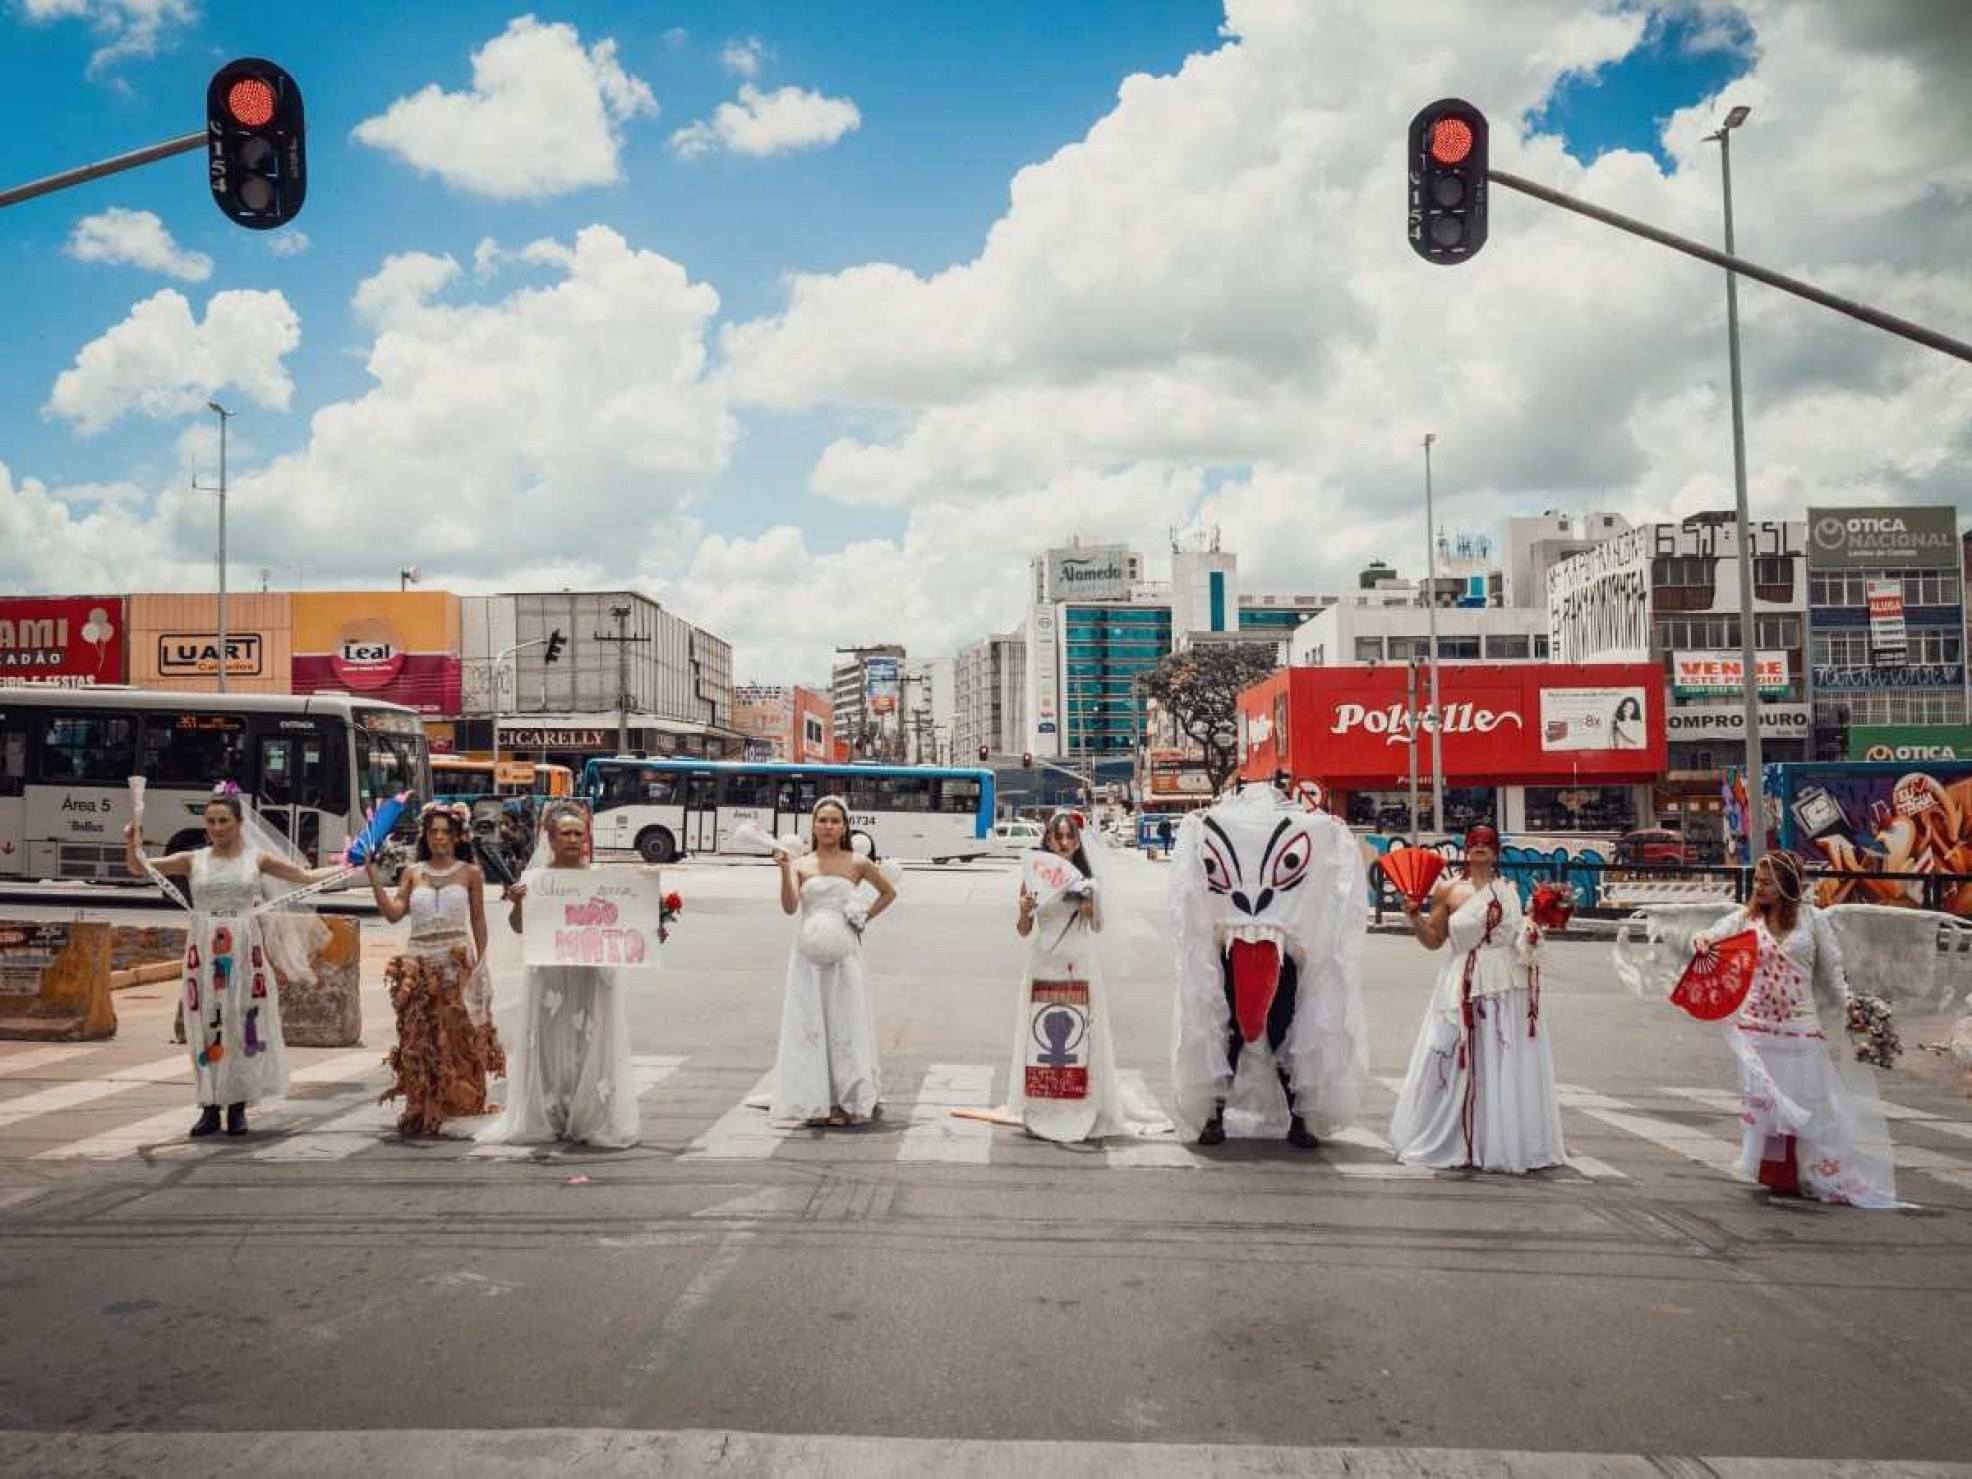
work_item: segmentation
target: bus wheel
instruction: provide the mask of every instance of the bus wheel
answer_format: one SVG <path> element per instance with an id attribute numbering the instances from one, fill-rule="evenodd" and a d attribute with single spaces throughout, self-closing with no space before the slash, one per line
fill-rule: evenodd
<path id="1" fill-rule="evenodd" d="M 648 864 L 666 864 L 675 861 L 678 856 L 674 838 L 670 830 L 660 827 L 648 828 L 638 835 L 635 842 L 636 850 Z"/>

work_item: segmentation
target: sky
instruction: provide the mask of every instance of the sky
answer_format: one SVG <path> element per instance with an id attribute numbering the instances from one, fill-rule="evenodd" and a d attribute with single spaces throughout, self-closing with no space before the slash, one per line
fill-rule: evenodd
<path id="1" fill-rule="evenodd" d="M 1451 270 L 1417 261 L 1403 241 L 1403 132 L 1418 106 L 1458 94 L 1486 111 L 1495 165 L 1707 241 L 1720 235 L 1716 121 L 1737 102 L 1753 109 L 1733 143 L 1736 232 L 1744 255 L 1972 339 L 1972 35 L 1955 0 L 1604 0 L 1223 0 L 1003 0 L 967 6 L 771 3 L 249 5 L 231 0 L 0 0 L 1 186 L 199 129 L 207 78 L 232 56 L 280 61 L 307 98 L 309 199 L 293 226 L 257 234 L 219 215 L 195 153 L 0 211 L 0 591 L 212 589 L 215 501 L 188 485 L 217 476 L 214 398 L 229 407 L 231 584 L 392 589 L 402 566 L 459 592 L 636 586 L 734 644 L 737 676 L 766 683 L 820 679 L 834 645 L 896 641 L 931 657 L 1019 621 L 1027 554 L 1072 537 L 1135 544 L 1158 573 L 1174 529 L 1216 527 L 1250 589 L 1337 591 L 1377 557 L 1415 574 L 1423 544 L 1421 437 L 1430 431 L 1440 524 L 1495 535 L 1510 515 L 1552 508 L 1674 518 L 1732 502 L 1722 281 L 1715 269 L 1501 191 L 1484 252 Z M 1742 293 L 1750 487 L 1755 514 L 1799 517 L 1809 503 L 1968 502 L 1972 368 L 1750 283 Z"/>

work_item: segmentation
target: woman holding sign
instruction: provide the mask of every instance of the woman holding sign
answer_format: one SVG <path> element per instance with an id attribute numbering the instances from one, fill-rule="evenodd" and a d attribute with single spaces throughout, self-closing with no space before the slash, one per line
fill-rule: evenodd
<path id="1" fill-rule="evenodd" d="M 624 991 L 617 966 L 606 961 L 595 964 L 526 964 L 524 1004 L 513 1052 L 504 1114 L 475 1138 L 488 1144 L 531 1144 L 561 1140 L 610 1149 L 631 1147 L 640 1136 L 639 1112 Z M 520 882 L 508 888 L 510 928 L 523 934 L 524 910 L 529 897 L 561 895 L 558 875 L 615 872 L 589 866 L 589 816 L 580 805 L 565 801 L 546 808 L 535 854 Z"/>
<path id="2" fill-rule="evenodd" d="M 1757 955 L 1743 999 L 1726 1023 L 1726 1039 L 1739 1067 L 1742 1132 L 1741 1172 L 1779 1195 L 1796 1195 L 1866 1208 L 1897 1208 L 1891 1142 L 1868 1070 L 1837 1060 L 1848 1055 L 1844 1035 L 1849 1028 L 1850 989 L 1835 934 L 1826 914 L 1804 900 L 1806 879 L 1799 858 L 1779 850 L 1764 855 L 1753 869 L 1753 899 L 1693 939 L 1694 953 L 1709 956 L 1729 941 L 1752 945 Z"/>
<path id="3" fill-rule="evenodd" d="M 430 803 L 420 814 L 416 864 L 404 869 L 396 895 L 386 892 L 373 859 L 367 871 L 380 914 L 393 924 L 409 916 L 412 923 L 406 950 L 390 961 L 385 974 L 397 1020 L 398 1043 L 388 1060 L 396 1078 L 385 1098 L 403 1097 L 406 1105 L 397 1126 L 403 1135 L 437 1135 L 446 1119 L 489 1113 L 486 1093 L 488 1076 L 505 1073 L 506 1063 L 491 1016 L 492 986 L 486 967 L 487 929 L 481 868 L 459 855 L 469 840 L 470 815 L 465 804 Z"/>
<path id="4" fill-rule="evenodd" d="M 1113 1030 L 1108 1013 L 1097 943 L 1104 921 L 1095 873 L 1078 818 L 1062 810 L 1049 819 L 1042 848 L 1027 855 L 1023 868 L 1015 930 L 1027 942 L 1026 969 L 1019 998 L 1007 1111 L 1033 1136 L 1065 1143 L 1130 1132 L 1114 1061 Z"/>
<path id="5" fill-rule="evenodd" d="M 309 871 L 290 859 L 269 832 L 251 819 L 236 786 L 227 781 L 203 808 L 207 847 L 150 860 L 140 856 L 141 824 L 134 821 L 124 829 L 126 865 L 131 875 L 189 878 L 192 908 L 184 966 L 182 1017 L 201 1115 L 189 1133 L 196 1139 L 220 1130 L 223 1105 L 227 1135 L 247 1134 L 247 1105 L 287 1093 L 288 1073 L 272 953 L 274 946 L 264 910 L 263 876 L 302 886 L 336 875 L 337 868 Z M 282 965 L 291 975 L 306 969 L 306 949 L 283 952 Z"/>
<path id="6" fill-rule="evenodd" d="M 867 1122 L 880 1112 L 881 1087 L 875 1033 L 860 947 L 864 928 L 895 901 L 895 888 L 880 866 L 852 849 L 846 805 L 839 797 L 821 797 L 811 812 L 810 853 L 796 863 L 785 849 L 775 848 L 783 912 L 800 916 L 790 957 L 769 1114 L 777 1122 L 837 1127 Z M 866 905 L 858 895 L 863 883 L 876 892 L 875 901 Z"/>

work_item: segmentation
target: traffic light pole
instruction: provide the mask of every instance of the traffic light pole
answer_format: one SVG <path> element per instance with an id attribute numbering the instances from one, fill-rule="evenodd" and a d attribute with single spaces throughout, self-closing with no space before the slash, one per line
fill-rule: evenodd
<path id="1" fill-rule="evenodd" d="M 156 144 L 94 164 L 84 166 L 4 190 L 0 190 L 0 207 L 5 207 L 145 165 L 166 158 L 204 148 L 208 140 L 208 131 L 201 131 Z"/>
<path id="2" fill-rule="evenodd" d="M 1812 285 L 1621 214 L 1582 202 L 1520 176 L 1489 168 L 1488 181 L 1665 246 L 1843 314 L 1864 323 L 1967 362 L 1972 362 L 1972 345 L 1866 305 L 1817 288 Z"/>

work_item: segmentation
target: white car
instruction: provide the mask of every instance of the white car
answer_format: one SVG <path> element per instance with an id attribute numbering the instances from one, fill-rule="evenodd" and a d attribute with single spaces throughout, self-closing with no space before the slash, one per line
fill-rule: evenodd
<path id="1" fill-rule="evenodd" d="M 996 823 L 992 829 L 989 856 L 1008 858 L 1018 857 L 1029 851 L 1040 848 L 1043 843 L 1043 828 L 1037 821 L 1015 819 Z"/>

